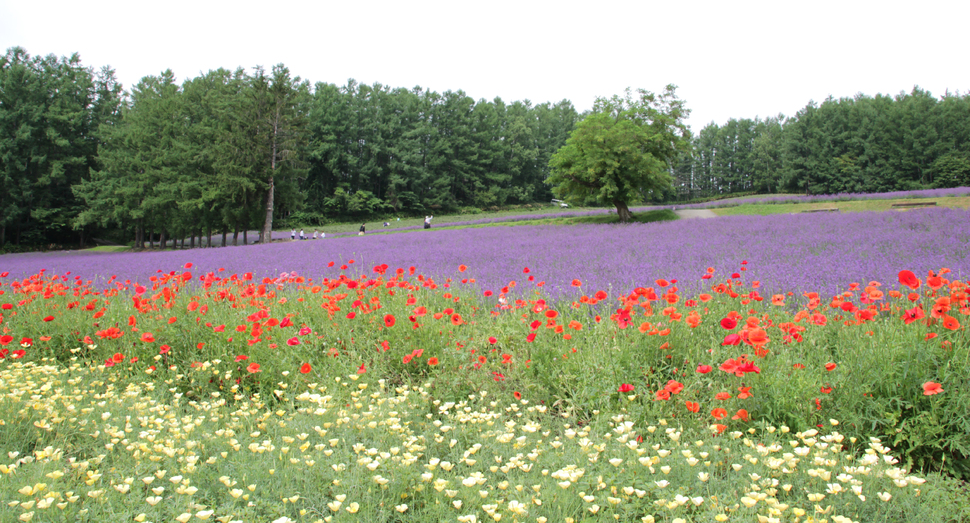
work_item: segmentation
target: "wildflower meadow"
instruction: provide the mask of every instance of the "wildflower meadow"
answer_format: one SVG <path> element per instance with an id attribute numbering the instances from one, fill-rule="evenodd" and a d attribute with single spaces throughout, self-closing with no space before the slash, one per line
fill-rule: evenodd
<path id="1" fill-rule="evenodd" d="M 751 217 L 615 226 L 504 227 L 407 233 L 161 253 L 12 255 L 0 257 L 0 473 L 0 521 L 427 522 L 740 521 L 777 522 L 968 521 L 964 480 L 970 476 L 970 342 L 967 335 L 970 222 L 965 211 L 927 209 L 893 214 Z"/>

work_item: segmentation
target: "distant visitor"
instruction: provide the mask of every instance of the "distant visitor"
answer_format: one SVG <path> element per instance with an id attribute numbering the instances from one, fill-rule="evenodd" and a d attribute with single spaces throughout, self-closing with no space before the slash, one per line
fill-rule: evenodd
<path id="1" fill-rule="evenodd" d="M 361 236 L 365 234 L 366 230 L 366 224 L 362 224 L 360 227 L 358 235 Z"/>
<path id="2" fill-rule="evenodd" d="M 424 222 L 424 229 L 430 229 L 431 227 L 431 220 L 433 219 L 433 215 L 429 216 L 426 216 Z"/>

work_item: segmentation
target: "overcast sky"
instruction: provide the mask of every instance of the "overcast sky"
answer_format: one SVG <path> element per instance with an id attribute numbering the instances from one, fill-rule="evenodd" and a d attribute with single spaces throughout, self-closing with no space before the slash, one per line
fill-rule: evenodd
<path id="1" fill-rule="evenodd" d="M 934 94 L 970 90 L 966 21 L 970 18 L 969 1 L 731 1 L 539 1 L 521 0 L 459 1 L 249 1 L 166 0 L 162 2 L 50 0 L 39 2 L 0 0 L 0 47 L 22 46 L 32 55 L 79 53 L 85 66 L 111 66 L 127 89 L 141 78 L 171 68 L 181 81 L 212 69 L 286 64 L 293 74 L 312 81 L 344 85 L 348 79 L 405 88 L 420 86 L 440 92 L 460 89 L 476 99 L 530 100 L 535 103 L 568 99 L 582 112 L 598 97 L 621 93 L 627 86 L 659 91 L 672 82 L 692 112 L 689 122 L 696 132 L 709 122 L 795 113 L 811 100 L 867 94 L 909 92 L 916 84 Z"/>

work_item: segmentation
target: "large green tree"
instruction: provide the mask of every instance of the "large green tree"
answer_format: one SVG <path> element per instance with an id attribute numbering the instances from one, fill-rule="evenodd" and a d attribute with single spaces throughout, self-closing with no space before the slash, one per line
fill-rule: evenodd
<path id="1" fill-rule="evenodd" d="M 596 101 L 592 113 L 579 122 L 564 146 L 553 157 L 550 163 L 552 170 L 547 182 L 554 185 L 553 193 L 568 200 L 597 203 L 615 206 L 620 220 L 625 223 L 633 219 L 628 207 L 631 202 L 656 197 L 673 189 L 670 166 L 680 152 L 689 150 L 690 132 L 684 120 L 690 114 L 684 102 L 677 98 L 674 85 L 668 85 L 660 95 L 641 89 L 636 90 L 637 97 L 628 89 L 624 97 L 600 98 Z"/>

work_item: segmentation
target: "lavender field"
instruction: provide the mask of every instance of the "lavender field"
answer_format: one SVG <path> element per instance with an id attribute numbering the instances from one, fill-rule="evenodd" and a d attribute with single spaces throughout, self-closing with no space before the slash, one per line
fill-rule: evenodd
<path id="1" fill-rule="evenodd" d="M 948 266 L 956 278 L 970 279 L 970 213 L 938 207 L 898 213 L 811 214 L 721 217 L 716 219 L 621 225 L 525 226 L 423 231 L 196 250 L 130 253 L 59 252 L 3 255 L 0 259 L 0 269 L 20 278 L 38 271 L 106 282 L 110 277 L 144 283 L 158 271 L 174 271 L 191 261 L 195 277 L 222 269 L 221 275 L 251 272 L 258 278 L 275 277 L 286 271 L 314 279 L 340 275 L 340 266 L 354 260 L 347 273 L 369 273 L 375 265 L 386 264 L 392 269 L 416 267 L 416 272 L 440 280 L 447 278 L 475 278 L 479 287 L 497 292 L 511 281 L 519 282 L 512 294 L 528 293 L 541 280 L 548 296 L 569 298 L 603 289 L 624 292 L 661 278 L 678 280 L 677 286 L 693 294 L 709 287 L 711 280 L 701 280 L 708 266 L 716 269 L 714 281 L 724 279 L 747 263 L 744 279 L 761 281 L 761 293 L 814 291 L 834 294 L 854 282 L 867 283 L 870 279 L 893 284 L 899 271 L 906 268 L 920 274 Z M 571 285 L 574 278 L 582 281 L 582 292 Z M 469 271 L 459 274 L 458 265 L 467 264 Z"/>

